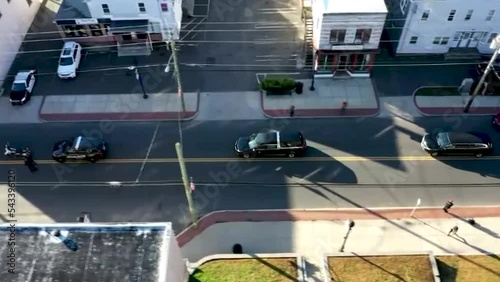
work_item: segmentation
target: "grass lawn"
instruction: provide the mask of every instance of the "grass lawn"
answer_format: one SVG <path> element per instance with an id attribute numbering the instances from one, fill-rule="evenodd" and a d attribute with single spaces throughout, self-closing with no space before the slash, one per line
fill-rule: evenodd
<path id="1" fill-rule="evenodd" d="M 441 281 L 446 282 L 467 282 L 471 281 L 492 282 L 500 282 L 500 259 L 498 256 L 478 255 L 472 256 L 436 256 L 438 266 L 441 276 Z"/>
<path id="2" fill-rule="evenodd" d="M 297 270 L 296 259 L 288 258 L 274 258 L 270 259 L 244 259 L 218 260 L 210 261 L 200 266 L 191 276 L 189 282 L 284 282 L 297 281 Z"/>
<path id="3" fill-rule="evenodd" d="M 428 256 L 422 255 L 407 256 L 404 255 L 400 256 L 377 256 L 355 257 L 328 257 L 329 270 L 332 281 L 352 282 L 389 282 L 393 281 L 422 282 L 430 282 L 434 281 L 431 265 Z M 476 282 L 481 280 L 472 280 Z"/>
<path id="4" fill-rule="evenodd" d="M 419 89 L 418 89 L 415 94 L 415 95 L 424 96 L 459 96 L 461 95 L 458 90 L 457 87 L 424 87 Z"/>

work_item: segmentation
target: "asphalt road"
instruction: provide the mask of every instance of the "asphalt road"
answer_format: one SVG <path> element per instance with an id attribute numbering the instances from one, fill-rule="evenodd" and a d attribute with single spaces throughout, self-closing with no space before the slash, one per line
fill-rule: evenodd
<path id="1" fill-rule="evenodd" d="M 421 135 L 436 130 L 475 130 L 490 133 L 495 144 L 500 144 L 500 134 L 492 131 L 488 117 L 459 118 L 422 118 L 412 122 L 389 119 L 366 119 L 194 122 L 182 123 L 183 140 L 188 172 L 196 185 L 195 198 L 202 213 L 220 209 L 324 208 L 362 206 L 411 206 L 420 197 L 425 205 L 434 206 L 452 198 L 461 205 L 481 205 L 498 203 L 499 155 L 484 158 L 462 157 L 435 160 L 424 153 L 419 146 Z M 96 123 L 21 125 L 1 125 L 0 143 L 10 142 L 15 147 L 31 146 L 41 171 L 33 174 L 25 167 L 5 158 L 0 161 L 0 169 L 6 178 L 8 169 L 15 169 L 19 201 L 25 203 L 20 206 L 19 216 L 30 221 L 52 220 L 61 221 L 73 220 L 80 211 L 91 210 L 99 220 L 107 221 L 150 220 L 154 221 L 171 220 L 181 227 L 186 220 L 184 192 L 180 183 L 180 171 L 175 158 L 174 143 L 179 140 L 178 124 L 171 123 L 128 123 L 100 124 Z M 268 128 L 301 130 L 308 140 L 310 150 L 305 158 L 244 160 L 234 157 L 233 146 L 235 138 Z M 56 164 L 49 160 L 53 141 L 81 134 L 99 136 L 99 132 L 110 143 L 109 159 L 97 164 Z M 115 182 L 121 182 L 123 187 L 112 187 Z M 6 197 L 5 190 L 0 197 Z M 129 187 L 137 181 L 137 186 Z"/>

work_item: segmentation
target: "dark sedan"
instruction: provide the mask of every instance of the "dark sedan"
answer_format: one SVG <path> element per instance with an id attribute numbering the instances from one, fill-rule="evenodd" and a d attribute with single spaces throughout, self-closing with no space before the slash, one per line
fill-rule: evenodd
<path id="1" fill-rule="evenodd" d="M 90 138 L 82 136 L 78 136 L 70 140 L 64 140 L 56 142 L 54 146 L 52 155 L 53 159 L 59 162 L 64 162 L 69 159 L 70 160 L 87 160 L 93 163 L 100 159 L 105 158 L 107 151 L 107 145 L 105 141 L 101 139 L 95 138 Z"/>
<path id="2" fill-rule="evenodd" d="M 427 134 L 422 138 L 421 145 L 422 149 L 433 156 L 444 155 L 475 155 L 476 157 L 480 157 L 491 154 L 493 151 L 493 145 L 490 137 L 486 133 L 470 132 L 442 132 L 435 134 Z"/>

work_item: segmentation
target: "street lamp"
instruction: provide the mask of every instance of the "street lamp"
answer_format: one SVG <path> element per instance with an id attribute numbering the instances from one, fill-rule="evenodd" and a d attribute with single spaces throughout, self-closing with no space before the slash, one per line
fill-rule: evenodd
<path id="1" fill-rule="evenodd" d="M 480 89 L 491 70 L 493 65 L 495 62 L 500 51 L 500 35 L 493 39 L 490 46 L 491 49 L 495 49 L 494 53 L 485 70 L 478 84 L 474 90 L 473 94 L 471 95 L 467 104 L 463 112 L 468 113 L 471 106 L 474 100 L 474 99 L 478 94 Z"/>
<path id="2" fill-rule="evenodd" d="M 148 95 L 146 93 L 143 82 L 142 77 L 137 67 L 133 66 L 131 66 L 127 68 L 131 71 L 135 71 L 135 76 L 137 81 L 138 80 L 140 84 L 143 95 L 143 99 L 148 99 Z"/>
<path id="3" fill-rule="evenodd" d="M 344 252 L 344 248 L 348 237 L 352 229 L 355 225 L 355 222 L 349 219 L 345 222 L 346 234 L 345 234 L 343 243 L 339 250 L 339 252 Z"/>

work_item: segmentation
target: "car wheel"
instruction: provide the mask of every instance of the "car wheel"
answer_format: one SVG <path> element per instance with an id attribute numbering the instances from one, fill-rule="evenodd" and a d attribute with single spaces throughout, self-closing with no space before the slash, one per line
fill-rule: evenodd
<path id="1" fill-rule="evenodd" d="M 92 164 L 93 163 L 97 162 L 97 158 L 93 157 L 89 158 L 89 160 Z"/>
<path id="2" fill-rule="evenodd" d="M 430 155 L 434 157 L 438 156 L 440 154 L 437 152 L 432 152 Z"/>
<path id="3" fill-rule="evenodd" d="M 64 163 L 66 160 L 66 158 L 56 158 L 55 160 L 60 163 Z"/>
<path id="4" fill-rule="evenodd" d="M 250 154 L 248 153 L 244 153 L 243 156 L 243 158 L 247 159 L 250 158 Z"/>
<path id="5" fill-rule="evenodd" d="M 477 153 L 474 155 L 478 158 L 482 157 L 483 155 L 483 153 Z"/>
<path id="6" fill-rule="evenodd" d="M 294 158 L 295 157 L 295 153 L 293 152 L 289 152 L 288 155 L 289 158 Z"/>

